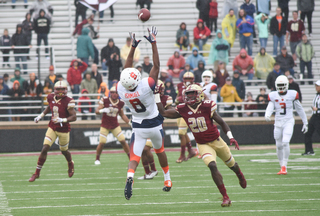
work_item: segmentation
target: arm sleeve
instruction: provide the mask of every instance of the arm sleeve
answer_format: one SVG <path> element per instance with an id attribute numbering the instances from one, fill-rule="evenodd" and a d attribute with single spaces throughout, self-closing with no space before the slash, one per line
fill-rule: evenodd
<path id="1" fill-rule="evenodd" d="M 149 77 L 148 78 L 148 83 L 151 90 L 154 91 L 155 89 L 156 83 L 155 85 L 155 80 L 153 78 Z"/>
<path id="2" fill-rule="evenodd" d="M 300 117 L 301 117 L 303 124 L 308 124 L 307 118 L 303 108 L 300 102 L 298 101 L 300 100 L 295 100 L 294 102 L 295 108 Z"/>
<path id="3" fill-rule="evenodd" d="M 270 100 L 266 109 L 265 115 L 266 117 L 270 117 L 272 115 L 274 108 L 274 103 L 271 101 Z"/>

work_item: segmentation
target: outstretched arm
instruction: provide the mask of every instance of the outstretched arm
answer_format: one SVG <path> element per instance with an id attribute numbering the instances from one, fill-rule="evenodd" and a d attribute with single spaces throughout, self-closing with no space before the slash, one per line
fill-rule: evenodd
<path id="1" fill-rule="evenodd" d="M 157 83 L 160 67 L 160 63 L 158 51 L 156 43 L 156 40 L 157 30 L 155 26 L 152 26 L 151 32 L 149 28 L 148 27 L 149 36 L 144 36 L 151 44 L 152 45 L 153 61 L 153 66 L 149 74 L 149 77 L 153 78 L 155 82 L 156 83 Z"/>
<path id="2" fill-rule="evenodd" d="M 138 40 L 138 42 L 135 38 L 135 33 L 131 32 L 129 32 L 130 36 L 132 40 L 132 45 L 126 61 L 125 64 L 124 69 L 127 68 L 128 68 L 132 67 L 133 63 L 133 60 L 136 47 L 137 47 L 141 40 Z"/>

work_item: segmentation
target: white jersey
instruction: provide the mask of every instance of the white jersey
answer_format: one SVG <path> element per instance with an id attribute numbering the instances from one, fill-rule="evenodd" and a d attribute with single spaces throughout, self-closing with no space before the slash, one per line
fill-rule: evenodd
<path id="1" fill-rule="evenodd" d="M 275 120 L 284 120 L 293 119 L 293 103 L 294 101 L 299 99 L 299 94 L 294 90 L 287 90 L 287 92 L 285 95 L 281 95 L 276 91 L 270 92 L 268 95 L 268 100 L 272 102 L 273 102 L 275 111 Z"/>
<path id="2" fill-rule="evenodd" d="M 152 78 L 148 77 L 149 78 L 143 78 L 134 91 L 130 91 L 123 87 L 119 81 L 117 88 L 118 93 L 121 98 L 129 108 L 132 114 L 132 121 L 141 124 L 142 120 L 152 119 L 158 116 L 159 112 L 157 106 L 155 102 L 153 91 L 155 87 L 155 82 Z"/>

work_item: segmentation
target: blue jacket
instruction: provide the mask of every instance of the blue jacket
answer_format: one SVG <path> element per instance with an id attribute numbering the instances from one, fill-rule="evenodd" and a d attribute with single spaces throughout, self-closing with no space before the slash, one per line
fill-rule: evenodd
<path id="1" fill-rule="evenodd" d="M 78 37 L 77 44 L 77 57 L 80 58 L 89 58 L 90 55 L 93 60 L 94 58 L 94 50 L 92 41 L 88 34 L 89 34 L 90 30 L 88 28 L 84 28 L 83 27 L 81 36 Z"/>
<path id="2" fill-rule="evenodd" d="M 204 58 L 203 57 L 203 56 L 198 53 L 195 57 L 192 53 L 187 59 L 186 62 L 187 63 L 190 65 L 191 69 L 197 68 L 198 67 L 198 63 L 200 60 L 204 62 L 204 67 L 206 63 Z M 193 47 L 192 52 L 195 50 L 199 51 L 198 50 L 198 48 L 197 47 Z"/>
<path id="3" fill-rule="evenodd" d="M 254 21 L 252 17 L 248 15 L 247 15 L 245 19 L 246 19 L 247 22 L 246 23 L 242 23 L 241 24 L 242 20 L 240 17 L 237 21 L 236 24 L 236 26 L 239 30 L 239 34 L 248 33 L 253 33 L 253 29 Z"/>
<path id="4" fill-rule="evenodd" d="M 240 8 L 241 9 L 243 9 L 246 13 L 248 15 L 252 17 L 253 19 L 253 14 L 256 12 L 255 7 L 255 5 L 250 2 L 248 3 L 250 4 L 243 3 Z"/>

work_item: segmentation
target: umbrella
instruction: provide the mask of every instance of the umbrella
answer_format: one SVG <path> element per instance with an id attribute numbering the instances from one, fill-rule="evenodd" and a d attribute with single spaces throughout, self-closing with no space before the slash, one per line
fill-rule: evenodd
<path id="1" fill-rule="evenodd" d="M 93 10 L 98 11 L 103 11 L 108 8 L 118 0 L 81 0 L 80 3 L 81 3 L 87 7 Z"/>

